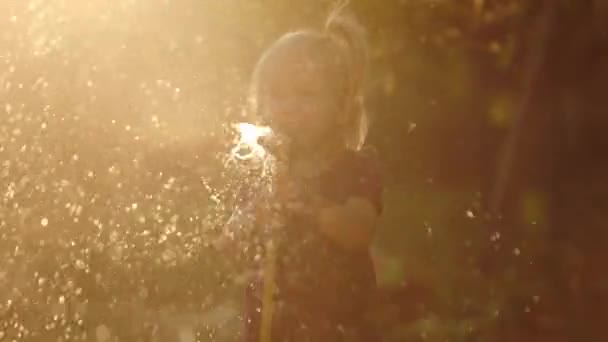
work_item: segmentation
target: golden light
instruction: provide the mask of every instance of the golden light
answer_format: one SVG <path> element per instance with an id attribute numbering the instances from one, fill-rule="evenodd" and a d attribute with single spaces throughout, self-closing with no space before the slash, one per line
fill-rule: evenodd
<path id="1" fill-rule="evenodd" d="M 231 151 L 231 157 L 241 160 L 249 160 L 253 158 L 258 158 L 263 160 L 267 152 L 262 145 L 259 144 L 259 138 L 270 135 L 273 131 L 268 126 L 260 126 L 249 123 L 238 123 L 233 126 L 238 133 L 239 137 L 235 146 Z"/>

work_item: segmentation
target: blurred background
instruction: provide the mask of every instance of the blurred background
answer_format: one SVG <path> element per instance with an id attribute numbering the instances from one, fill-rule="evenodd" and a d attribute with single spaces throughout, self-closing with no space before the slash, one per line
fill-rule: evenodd
<path id="1" fill-rule="evenodd" d="M 301 28 L 322 26 L 332 1 L 224 0 L 22 1 L 0 0 L 0 341 L 238 341 L 242 324 L 239 318 L 243 281 L 252 242 L 224 228 L 236 186 L 223 161 L 234 137 L 229 124 L 240 121 L 250 75 L 258 56 L 280 33 Z M 350 5 L 368 31 L 371 59 L 366 96 L 372 123 L 368 142 L 380 152 L 386 178 L 385 209 L 373 249 L 382 292 L 377 301 L 376 319 L 387 341 L 601 341 L 607 339 L 608 275 L 603 267 L 608 259 L 608 181 L 606 87 L 608 76 L 608 2 L 600 0 L 468 0 L 353 0 Z"/>

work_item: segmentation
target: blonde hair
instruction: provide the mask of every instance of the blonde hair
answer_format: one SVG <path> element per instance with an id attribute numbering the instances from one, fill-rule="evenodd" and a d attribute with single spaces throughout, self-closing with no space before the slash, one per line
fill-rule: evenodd
<path id="1" fill-rule="evenodd" d="M 284 34 L 267 49 L 257 63 L 253 75 L 248 101 L 250 111 L 255 115 L 261 118 L 264 114 L 258 99 L 261 79 L 260 71 L 267 60 L 280 46 L 302 44 L 303 41 L 320 41 L 328 44 L 330 48 L 338 52 L 338 57 L 342 65 L 345 65 L 344 74 L 344 80 L 347 87 L 344 102 L 345 120 L 342 124 L 344 135 L 344 141 L 347 147 L 356 150 L 361 149 L 367 137 L 369 120 L 364 105 L 363 87 L 367 70 L 368 57 L 364 30 L 351 13 L 347 13 L 346 7 L 349 1 L 343 1 L 336 5 L 329 15 L 322 30 L 303 30 Z"/>

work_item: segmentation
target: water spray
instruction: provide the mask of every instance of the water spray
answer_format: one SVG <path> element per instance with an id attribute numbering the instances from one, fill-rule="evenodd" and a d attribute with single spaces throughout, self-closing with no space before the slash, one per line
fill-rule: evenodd
<path id="1" fill-rule="evenodd" d="M 275 142 L 279 141 L 278 137 L 274 136 L 272 131 L 269 127 L 256 125 L 248 123 L 240 123 L 233 126 L 239 135 L 238 139 L 234 147 L 231 151 L 231 159 L 239 161 L 251 161 L 261 165 L 262 170 L 260 176 L 262 177 L 271 176 L 270 182 L 271 186 L 270 191 L 272 195 L 274 188 L 273 183 L 278 172 L 277 169 L 281 164 L 278 160 L 276 155 L 271 154 L 259 141 L 262 137 L 272 137 Z M 274 310 L 274 294 L 276 287 L 276 246 L 271 238 L 265 243 L 265 255 L 263 269 L 263 284 L 262 315 L 260 327 L 260 342 L 271 342 L 272 322 Z M 270 209 L 273 209 L 272 214 L 264 224 L 273 227 L 280 226 L 282 215 L 275 198 L 270 204 Z"/>
<path id="2" fill-rule="evenodd" d="M 239 123 L 233 126 L 239 134 L 239 137 L 234 147 L 231 151 L 231 156 L 236 159 L 241 160 L 264 160 L 267 154 L 267 152 L 263 146 L 259 142 L 260 138 L 271 135 L 272 131 L 268 126 L 259 126 L 248 123 Z"/>

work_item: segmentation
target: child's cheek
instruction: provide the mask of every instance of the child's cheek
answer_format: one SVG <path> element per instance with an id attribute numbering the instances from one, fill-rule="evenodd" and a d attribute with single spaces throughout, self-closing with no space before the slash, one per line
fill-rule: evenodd
<path id="1" fill-rule="evenodd" d="M 335 129 L 335 113 L 328 110 L 324 110 L 323 108 L 319 108 L 319 110 L 315 112 L 309 124 L 309 133 L 316 136 L 325 137 L 329 133 Z"/>
<path id="2" fill-rule="evenodd" d="M 271 116 L 272 120 L 279 129 L 284 130 L 289 132 L 293 132 L 302 122 L 303 112 L 302 108 L 299 108 L 292 104 L 291 105 L 287 102 L 275 102 L 271 109 Z"/>
<path id="3" fill-rule="evenodd" d="M 310 99 L 300 99 L 300 101 L 289 101 L 275 102 L 271 109 L 272 113 L 271 117 L 274 124 L 277 129 L 299 140 L 307 138 L 303 140 L 313 139 L 317 136 L 324 135 L 328 129 L 331 129 L 333 120 L 335 115 L 321 98 L 314 101 Z"/>

